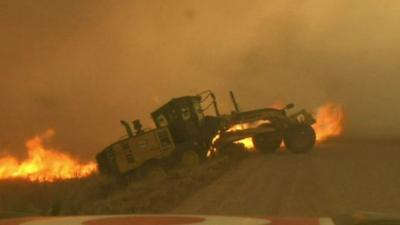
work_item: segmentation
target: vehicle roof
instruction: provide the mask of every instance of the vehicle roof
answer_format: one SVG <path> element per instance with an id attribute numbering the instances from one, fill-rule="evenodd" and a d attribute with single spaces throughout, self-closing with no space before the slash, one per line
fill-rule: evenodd
<path id="1" fill-rule="evenodd" d="M 181 97 L 173 98 L 169 101 L 151 113 L 151 115 L 157 114 L 160 113 L 160 112 L 172 107 L 175 107 L 175 104 L 181 104 L 183 102 L 192 101 L 193 99 L 200 100 L 201 100 L 201 97 L 199 96 L 183 96 Z"/>

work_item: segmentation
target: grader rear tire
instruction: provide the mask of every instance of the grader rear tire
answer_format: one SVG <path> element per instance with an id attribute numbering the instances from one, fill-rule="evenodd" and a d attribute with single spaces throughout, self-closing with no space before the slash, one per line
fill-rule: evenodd
<path id="1" fill-rule="evenodd" d="M 295 153 L 304 153 L 312 149 L 315 144 L 316 139 L 316 135 L 314 130 L 311 126 L 307 125 L 300 125 L 292 128 L 290 128 L 285 132 L 284 139 L 285 146 L 292 152 Z"/>

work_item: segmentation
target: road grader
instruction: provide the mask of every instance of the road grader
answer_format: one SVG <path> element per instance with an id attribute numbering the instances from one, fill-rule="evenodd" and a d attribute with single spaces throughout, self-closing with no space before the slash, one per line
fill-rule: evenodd
<path id="1" fill-rule="evenodd" d="M 191 166 L 215 155 L 221 150 L 229 151 L 229 146 L 246 138 L 251 138 L 256 149 L 262 153 L 268 153 L 276 151 L 282 143 L 293 153 L 303 153 L 313 148 L 316 138 L 312 125 L 315 121 L 311 114 L 305 110 L 301 110 L 288 116 L 287 110 L 293 108 L 293 103 L 279 109 L 273 108 L 265 108 L 248 111 L 241 111 L 232 91 L 230 95 L 234 108 L 230 114 L 220 114 L 217 101 L 213 92 L 208 90 L 197 95 L 174 98 L 153 112 L 151 116 L 156 128 L 149 130 L 144 130 L 139 120 L 133 120 L 133 130 L 130 123 L 126 121 L 120 121 L 126 131 L 127 136 L 105 148 L 96 157 L 100 173 L 108 175 L 118 176 L 137 172 L 144 173 L 155 169 L 170 167 L 174 165 Z M 212 108 L 213 113 L 206 113 Z M 240 129 L 231 129 L 240 126 Z"/>

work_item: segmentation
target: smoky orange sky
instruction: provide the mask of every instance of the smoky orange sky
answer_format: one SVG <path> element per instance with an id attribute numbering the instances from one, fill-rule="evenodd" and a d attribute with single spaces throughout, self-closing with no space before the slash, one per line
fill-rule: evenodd
<path id="1" fill-rule="evenodd" d="M 212 89 L 216 93 L 223 111 L 228 112 L 231 108 L 227 92 L 233 89 L 242 108 L 247 109 L 267 106 L 276 101 L 293 102 L 300 108 L 312 109 L 328 101 L 333 101 L 343 104 L 346 114 L 345 135 L 372 138 L 391 137 L 396 138 L 400 132 L 400 108 L 398 104 L 400 77 L 400 2 L 393 0 L 365 0 L 361 1 L 341 0 L 234 0 L 226 1 L 206 0 L 154 1 L 144 0 L 119 1 L 43 0 L 30 1 L 12 0 L 2 0 L 0 5 L 0 151 L 23 156 L 25 139 L 52 127 L 57 133 L 51 145 L 86 159 L 92 159 L 95 153 L 125 134 L 118 120 L 140 118 L 147 127 L 152 127 L 149 113 L 172 97 L 194 94 L 206 89 Z"/>

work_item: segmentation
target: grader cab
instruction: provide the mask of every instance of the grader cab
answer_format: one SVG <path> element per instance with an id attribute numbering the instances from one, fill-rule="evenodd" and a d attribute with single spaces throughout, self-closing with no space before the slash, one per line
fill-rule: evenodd
<path id="1" fill-rule="evenodd" d="M 180 161 L 183 166 L 190 166 L 198 163 L 206 157 L 210 141 L 206 141 L 206 136 L 211 134 L 203 130 L 206 119 L 201 105 L 202 98 L 199 96 L 183 96 L 185 97 L 174 98 L 158 109 L 151 113 L 152 118 L 156 127 L 155 129 L 144 131 L 139 120 L 132 121 L 133 129 L 131 127 L 131 123 L 124 121 L 120 121 L 126 131 L 127 137 L 112 144 L 95 156 L 101 173 L 115 175 L 128 173 L 143 167 L 147 168 L 156 165 L 166 167 L 173 165 Z M 207 140 L 211 140 L 210 136 Z"/>
<path id="2" fill-rule="evenodd" d="M 204 159 L 211 144 L 213 138 L 222 127 L 222 117 L 220 116 L 216 100 L 214 94 L 210 91 L 206 91 L 198 95 L 192 96 L 186 96 L 173 99 L 158 109 L 151 113 L 152 118 L 157 128 L 168 127 L 170 131 L 178 152 L 181 154 L 185 154 L 189 151 L 194 151 L 200 159 Z M 211 106 L 213 106 L 215 111 L 216 116 L 206 115 L 205 111 Z M 207 100 L 211 98 L 211 102 Z"/>
<path id="3" fill-rule="evenodd" d="M 202 126 L 201 122 L 204 117 L 202 109 L 200 104 L 201 98 L 198 96 L 187 96 L 173 99 L 169 102 L 152 113 L 151 114 L 153 120 L 157 128 L 168 127 L 176 144 L 179 144 L 188 142 L 198 140 L 201 135 L 200 128 Z"/>

